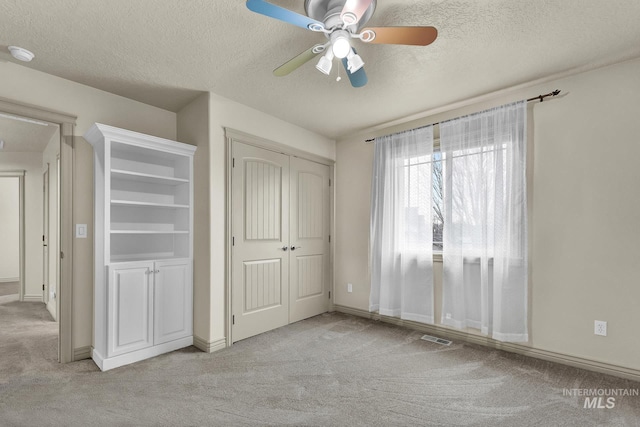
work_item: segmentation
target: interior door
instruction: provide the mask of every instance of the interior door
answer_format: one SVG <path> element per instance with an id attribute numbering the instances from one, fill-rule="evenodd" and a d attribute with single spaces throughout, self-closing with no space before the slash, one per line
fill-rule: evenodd
<path id="1" fill-rule="evenodd" d="M 289 156 L 240 143 L 233 142 L 232 197 L 232 336 L 234 342 L 288 324 L 289 316 Z"/>
<path id="2" fill-rule="evenodd" d="M 48 163 L 43 175 L 43 235 L 42 240 L 43 248 L 42 246 L 43 275 L 43 284 L 42 291 L 43 293 L 42 300 L 45 304 L 48 303 L 49 287 L 49 247 L 48 249 L 49 241 L 49 166 Z"/>
<path id="3" fill-rule="evenodd" d="M 290 224 L 290 322 L 294 322 L 326 312 L 329 308 L 329 266 L 330 246 L 329 242 L 330 216 L 329 167 L 324 165 L 292 156 L 290 172 L 290 201 L 291 205 Z"/>

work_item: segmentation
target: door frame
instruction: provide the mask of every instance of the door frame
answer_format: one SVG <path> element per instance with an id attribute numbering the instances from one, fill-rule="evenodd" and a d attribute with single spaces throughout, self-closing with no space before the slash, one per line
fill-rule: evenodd
<path id="1" fill-rule="evenodd" d="M 19 208 L 19 301 L 24 301 L 24 291 L 25 283 L 24 279 L 25 275 L 25 196 L 25 178 L 26 170 L 13 170 L 11 171 L 0 171 L 0 178 L 18 178 Z"/>
<path id="2" fill-rule="evenodd" d="M 49 290 L 50 256 L 49 238 L 50 230 L 50 191 L 49 187 L 50 175 L 50 167 L 49 163 L 46 163 L 46 168 L 43 172 L 43 244 L 42 248 L 43 258 L 43 301 L 46 305 L 49 301 Z"/>
<path id="3" fill-rule="evenodd" d="M 226 179 L 225 200 L 225 314 L 226 347 L 230 347 L 233 343 L 232 330 L 232 238 L 232 181 L 233 143 L 238 142 L 287 155 L 300 158 L 328 166 L 331 184 L 329 188 L 330 208 L 330 236 L 335 236 L 334 218 L 335 210 L 334 198 L 335 194 L 335 161 L 330 159 L 307 152 L 288 145 L 263 138 L 230 128 L 224 128 L 226 142 L 225 147 L 225 175 Z M 329 312 L 334 311 L 334 302 L 335 289 L 334 270 L 335 238 L 331 238 L 329 248 L 330 252 L 329 257 L 329 287 L 331 296 L 329 300 Z"/>
<path id="4" fill-rule="evenodd" d="M 60 250 L 58 298 L 59 302 L 58 322 L 59 326 L 58 343 L 58 359 L 62 364 L 74 361 L 73 328 L 72 320 L 73 312 L 73 189 L 74 157 L 74 128 L 76 124 L 77 117 L 62 113 L 41 108 L 34 106 L 17 103 L 0 97 L 0 112 L 51 123 L 59 126 L 60 136 L 60 201 L 59 210 L 61 214 L 58 220 L 60 229 L 59 236 L 59 244 Z"/>

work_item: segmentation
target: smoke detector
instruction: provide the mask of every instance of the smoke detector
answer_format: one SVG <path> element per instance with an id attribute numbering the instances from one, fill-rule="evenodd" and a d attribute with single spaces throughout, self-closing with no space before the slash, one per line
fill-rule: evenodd
<path id="1" fill-rule="evenodd" d="M 9 46 L 8 48 L 12 56 L 16 59 L 25 62 L 29 62 L 33 59 L 35 55 L 31 52 L 23 48 L 15 46 Z"/>

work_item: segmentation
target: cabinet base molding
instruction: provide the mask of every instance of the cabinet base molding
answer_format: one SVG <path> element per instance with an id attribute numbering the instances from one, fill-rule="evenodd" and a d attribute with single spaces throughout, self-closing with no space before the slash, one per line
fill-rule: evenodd
<path id="1" fill-rule="evenodd" d="M 208 341 L 201 338 L 197 336 L 194 336 L 194 341 L 193 345 L 200 350 L 207 353 L 212 353 L 223 349 L 227 347 L 226 338 L 222 338 L 217 340 L 212 341 Z"/>
<path id="2" fill-rule="evenodd" d="M 94 348 L 92 352 L 92 358 L 96 364 L 102 371 L 106 371 L 112 369 L 156 356 L 193 345 L 193 337 L 189 336 L 184 338 L 154 346 L 140 350 L 108 358 L 104 357 L 100 354 Z"/>
<path id="3" fill-rule="evenodd" d="M 23 301 L 26 302 L 43 302 L 43 298 L 41 294 L 37 294 L 33 295 L 25 294 L 23 297 Z"/>

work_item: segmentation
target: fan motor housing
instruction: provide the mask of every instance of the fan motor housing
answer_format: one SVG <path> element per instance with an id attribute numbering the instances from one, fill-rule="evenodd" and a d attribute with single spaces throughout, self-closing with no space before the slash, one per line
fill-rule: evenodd
<path id="1" fill-rule="evenodd" d="M 342 23 L 342 21 L 338 19 L 330 19 L 335 17 L 339 17 L 342 10 L 347 0 L 305 0 L 305 13 L 311 18 L 324 23 L 328 29 L 330 29 Z M 366 24 L 373 14 L 375 10 L 377 1 L 373 0 L 371 4 L 364 14 L 359 22 L 356 30 L 359 30 L 362 26 Z"/>

